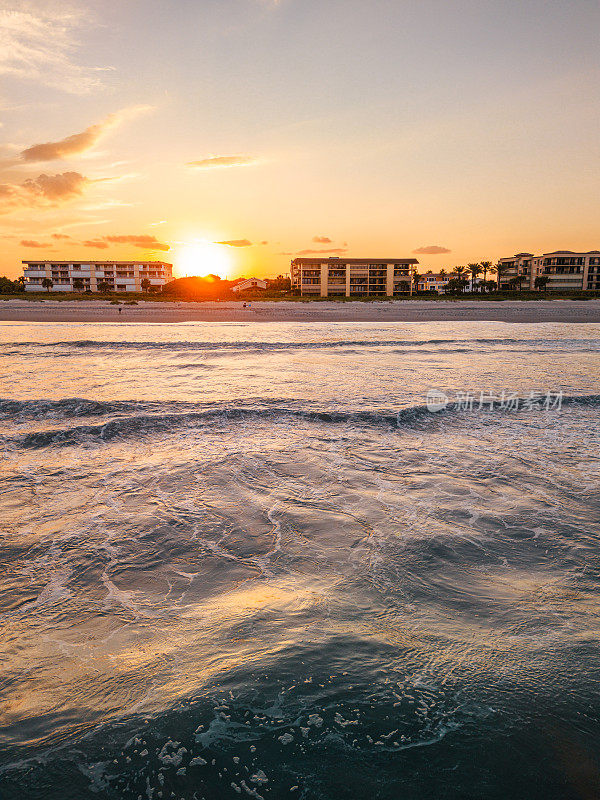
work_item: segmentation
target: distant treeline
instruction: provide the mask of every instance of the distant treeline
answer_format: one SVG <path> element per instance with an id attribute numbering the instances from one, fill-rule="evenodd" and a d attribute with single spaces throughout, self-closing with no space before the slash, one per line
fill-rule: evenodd
<path id="1" fill-rule="evenodd" d="M 25 291 L 24 283 L 25 284 L 24 278 L 20 278 L 14 281 L 4 276 L 0 276 L 0 294 L 12 294 L 21 293 Z"/>
<path id="2" fill-rule="evenodd" d="M 230 281 L 222 279 L 214 274 L 202 277 L 197 276 L 176 279 L 162 287 L 162 292 L 158 286 L 158 293 L 174 298 L 216 300 L 250 298 L 261 296 L 271 297 L 280 295 L 290 290 L 290 279 L 281 275 L 273 279 L 266 279 L 267 290 L 249 290 L 245 292 L 235 293 L 231 289 L 239 280 Z M 25 289 L 25 279 L 21 277 L 14 281 L 4 276 L 0 276 L 0 295 L 23 293 Z M 48 293 L 51 285 L 47 287 L 40 286 L 40 292 Z M 63 300 L 72 293 L 60 293 Z M 82 289 L 77 292 L 77 287 L 75 292 L 81 294 Z M 103 294 L 110 293 L 99 291 Z"/>
<path id="3" fill-rule="evenodd" d="M 242 293 L 234 293 L 233 288 L 240 280 L 231 281 L 222 279 L 218 276 L 212 274 L 204 277 L 196 276 L 176 279 L 163 286 L 161 294 L 184 299 L 198 299 L 219 300 L 243 297 L 262 297 L 290 291 L 290 279 L 280 275 L 274 279 L 267 279 L 267 290 L 248 290 Z"/>
<path id="4" fill-rule="evenodd" d="M 189 298 L 220 299 L 231 296 L 232 292 L 232 287 L 237 281 L 222 280 L 219 276 L 212 275 L 202 277 L 198 276 L 179 278 L 172 281 L 166 284 L 162 287 L 162 294 L 189 299 Z"/>

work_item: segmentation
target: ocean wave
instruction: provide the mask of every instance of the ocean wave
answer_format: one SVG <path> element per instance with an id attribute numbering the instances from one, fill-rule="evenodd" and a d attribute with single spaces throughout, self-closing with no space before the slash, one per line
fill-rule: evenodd
<path id="1" fill-rule="evenodd" d="M 200 351 L 211 350 L 264 350 L 319 349 L 357 347 L 422 347 L 430 345 L 456 345 L 466 347 L 477 345 L 524 345 L 528 348 L 546 345 L 557 346 L 553 339 L 525 339 L 509 337 L 504 338 L 444 339 L 439 338 L 415 340 L 370 340 L 366 339 L 350 340 L 290 342 L 282 341 L 216 341 L 212 342 L 176 341 L 140 341 L 80 340 L 49 342 L 29 342 L 13 343 L 16 348 L 58 348 L 91 350 L 98 349 L 123 350 L 196 350 Z M 595 351 L 600 349 L 600 342 L 596 339 L 562 339 L 561 344 L 569 344 L 574 346 L 591 348 Z"/>
<path id="2" fill-rule="evenodd" d="M 0 398 L 0 420 L 23 421 L 30 419 L 69 419 L 85 417 L 100 417 L 115 414 L 133 414 L 137 413 L 160 414 L 169 411 L 181 412 L 185 411 L 204 410 L 216 405 L 222 407 L 219 403 L 204 402 L 200 404 L 188 401 L 140 401 L 118 400 L 105 401 L 74 397 L 55 400 L 51 399 L 42 399 L 20 400 Z M 268 406 L 296 402 L 287 398 L 254 397 L 247 400 L 247 404 Z"/>
<path id="3" fill-rule="evenodd" d="M 66 418 L 84 416 L 101 416 L 113 413 L 126 413 L 143 409 L 149 410 L 153 403 L 143 403 L 135 401 L 98 401 L 80 398 L 68 398 L 57 400 L 29 400 L 23 401 L 0 398 L 0 419 L 31 418 Z"/>
<path id="4" fill-rule="evenodd" d="M 172 432 L 180 428 L 250 421 L 278 423 L 295 420 L 330 425 L 350 425 L 373 428 L 410 428 L 444 424 L 451 420 L 463 418 L 461 404 L 451 401 L 443 411 L 433 412 L 425 405 L 410 406 L 395 412 L 348 410 L 312 410 L 284 407 L 225 407 L 221 406 L 168 413 L 143 413 L 110 420 L 96 425 L 78 425 L 66 428 L 31 432 L 15 437 L 4 437 L 4 445 L 10 448 L 33 449 L 77 445 L 89 442 L 107 442 L 118 439 Z M 600 395 L 572 396 L 562 397 L 562 406 L 600 406 Z M 519 410 L 504 411 L 498 407 L 491 409 L 484 407 L 481 414 L 520 414 Z M 112 404 L 121 410 L 140 410 L 143 404 L 123 403 Z M 110 403 L 98 404 L 98 408 L 107 408 Z"/>
<path id="5" fill-rule="evenodd" d="M 26 449 L 75 445 L 87 441 L 110 441 L 114 439 L 172 431 L 178 428 L 251 420 L 275 422 L 294 419 L 332 424 L 349 423 L 372 426 L 393 426 L 397 424 L 397 414 L 386 415 L 367 412 L 342 412 L 302 411 L 289 408 L 267 408 L 257 409 L 233 407 L 166 414 L 145 414 L 116 419 L 97 425 L 80 425 L 63 429 L 34 432 L 10 439 L 6 438 L 4 443 Z"/>

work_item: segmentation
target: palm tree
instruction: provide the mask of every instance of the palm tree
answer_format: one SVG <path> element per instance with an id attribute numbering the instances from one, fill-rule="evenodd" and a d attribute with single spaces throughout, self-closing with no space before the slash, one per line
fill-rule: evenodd
<path id="1" fill-rule="evenodd" d="M 534 281 L 534 287 L 539 290 L 544 291 L 549 280 L 549 276 L 545 275 L 538 275 Z"/>
<path id="2" fill-rule="evenodd" d="M 111 287 L 109 283 L 105 281 L 99 281 L 97 284 L 97 288 L 100 293 L 108 293 L 111 289 Z"/>
<path id="3" fill-rule="evenodd" d="M 493 266 L 491 261 L 483 261 L 479 263 L 483 273 L 483 280 L 486 281 L 488 272 L 493 275 Z"/>
<path id="4" fill-rule="evenodd" d="M 475 291 L 475 281 L 477 277 L 481 274 L 482 270 L 480 263 L 468 263 L 468 269 L 471 275 L 471 291 Z"/>
<path id="5" fill-rule="evenodd" d="M 496 274 L 497 280 L 497 286 L 498 292 L 500 289 L 500 283 L 502 274 L 504 270 L 504 265 L 499 262 L 489 271 L 493 274 Z"/>
<path id="6" fill-rule="evenodd" d="M 141 281 L 141 287 L 144 292 L 148 292 L 151 286 L 151 281 L 147 278 L 143 278 Z"/>
<path id="7" fill-rule="evenodd" d="M 456 275 L 457 280 L 461 286 L 460 291 L 463 292 L 466 284 L 465 278 L 464 276 L 467 269 L 465 266 L 457 266 L 453 268 L 452 273 Z"/>
<path id="8" fill-rule="evenodd" d="M 84 283 L 82 278 L 74 278 L 73 281 L 73 291 L 77 291 L 78 292 L 82 291 L 84 287 Z"/>
<path id="9" fill-rule="evenodd" d="M 47 290 L 47 292 L 51 292 L 50 291 L 53 286 L 53 282 L 51 278 L 46 277 L 44 278 L 43 278 L 41 282 L 41 286 Z"/>
<path id="10" fill-rule="evenodd" d="M 16 279 L 15 283 L 17 284 L 19 291 L 25 291 L 26 280 L 24 276 L 20 276 L 20 277 Z"/>
<path id="11" fill-rule="evenodd" d="M 418 285 L 421 278 L 422 277 L 420 273 L 419 274 L 415 268 L 412 272 L 412 277 L 411 292 L 412 294 L 412 284 L 414 284 L 416 292 L 417 290 L 418 292 Z"/>

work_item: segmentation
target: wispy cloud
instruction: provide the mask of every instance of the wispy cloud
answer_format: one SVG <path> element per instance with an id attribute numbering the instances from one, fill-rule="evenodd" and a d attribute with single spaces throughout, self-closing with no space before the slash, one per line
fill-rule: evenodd
<path id="1" fill-rule="evenodd" d="M 348 248 L 331 248 L 327 249 L 306 249 L 298 251 L 296 255 L 303 256 L 301 255 L 322 254 L 330 253 L 337 254 L 341 254 L 346 252 Z"/>
<path id="2" fill-rule="evenodd" d="M 30 248 L 40 248 L 47 249 L 53 246 L 49 243 L 41 242 L 34 240 L 21 240 L 19 244 L 23 247 Z"/>
<path id="3" fill-rule="evenodd" d="M 36 162 L 62 159 L 82 153 L 91 149 L 100 139 L 126 121 L 142 113 L 152 110 L 152 106 L 139 106 L 123 109 L 108 116 L 101 122 L 90 126 L 80 133 L 74 134 L 58 141 L 33 145 L 24 150 L 21 154 L 21 158 L 27 162 Z"/>
<path id="4" fill-rule="evenodd" d="M 418 249 L 413 250 L 413 254 L 435 255 L 440 254 L 447 254 L 451 252 L 451 250 L 447 248 L 435 245 L 431 245 L 417 248 Z"/>
<path id="5" fill-rule="evenodd" d="M 205 170 L 219 168 L 241 167 L 250 166 L 258 164 L 258 159 L 250 156 L 240 155 L 231 155 L 229 156 L 221 156 L 205 158 L 197 161 L 187 162 L 187 166 L 192 168 Z"/>
<path id="6" fill-rule="evenodd" d="M 41 174 L 36 178 L 26 180 L 23 184 L 24 189 L 33 195 L 41 196 L 51 201 L 63 200 L 81 194 L 85 186 L 89 183 L 89 179 L 77 172 L 64 172 L 66 173 L 52 175 L 46 174 Z"/>
<path id="7" fill-rule="evenodd" d="M 113 244 L 129 244 L 136 247 L 147 249 L 168 251 L 170 249 L 170 245 L 161 242 L 152 235 L 110 235 L 102 237 L 105 242 Z"/>
<path id="8" fill-rule="evenodd" d="M 72 238 L 68 235 L 66 234 L 57 233 L 53 233 L 50 237 L 56 240 L 67 240 Z"/>
<path id="9" fill-rule="evenodd" d="M 107 249 L 112 245 L 129 245 L 150 250 L 159 250 L 166 251 L 170 249 L 170 245 L 161 242 L 153 236 L 149 235 L 107 235 L 84 241 L 80 244 L 85 247 L 101 249 Z"/>
<path id="10" fill-rule="evenodd" d="M 319 236 L 317 235 L 312 238 L 312 242 L 322 244 L 328 244 L 332 243 L 332 239 L 326 236 Z"/>
<path id="11" fill-rule="evenodd" d="M 87 240 L 82 242 L 82 245 L 85 247 L 101 249 L 106 249 L 110 246 L 106 241 L 95 239 L 97 240 Z"/>
<path id="12" fill-rule="evenodd" d="M 0 11 L 0 74 L 11 75 L 23 79 L 35 81 L 47 86 L 74 94 L 83 94 L 91 91 L 100 85 L 99 74 L 104 68 L 89 68 L 76 63 L 75 59 L 85 18 L 83 14 L 70 11 L 62 13 L 55 8 L 50 8 L 45 13 L 34 7 L 26 8 L 23 3 L 3 3 L 4 8 Z"/>
<path id="13" fill-rule="evenodd" d="M 5 213 L 21 208 L 40 207 L 62 203 L 82 194 L 83 190 L 92 181 L 77 172 L 66 172 L 53 175 L 41 174 L 35 178 L 28 179 L 21 184 L 0 183 L 0 212 Z"/>
<path id="14" fill-rule="evenodd" d="M 236 239 L 232 240 L 228 240 L 216 242 L 216 244 L 224 245 L 234 247 L 247 247 L 252 246 L 253 243 L 247 239 Z"/>

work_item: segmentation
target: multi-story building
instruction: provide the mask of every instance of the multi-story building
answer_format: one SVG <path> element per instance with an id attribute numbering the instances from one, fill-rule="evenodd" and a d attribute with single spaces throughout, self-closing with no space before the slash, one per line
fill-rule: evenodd
<path id="1" fill-rule="evenodd" d="M 438 273 L 428 272 L 421 276 L 418 283 L 418 291 L 432 291 L 443 292 L 449 280 L 457 276 L 447 273 Z"/>
<path id="2" fill-rule="evenodd" d="M 53 282 L 50 291 L 59 292 L 86 291 L 97 292 L 100 284 L 105 284 L 108 291 L 127 292 L 143 292 L 142 282 L 148 279 L 150 287 L 161 289 L 163 285 L 172 280 L 172 264 L 158 261 L 84 261 L 75 263 L 71 261 L 36 261 L 24 261 L 25 291 L 43 291 L 42 281 L 47 278 Z"/>
<path id="3" fill-rule="evenodd" d="M 300 290 L 301 295 L 326 297 L 333 296 L 390 296 L 409 291 L 412 279 L 411 272 L 414 265 L 418 264 L 418 260 L 411 258 L 369 258 L 361 259 L 332 257 L 327 259 L 317 258 L 296 258 L 291 261 L 291 283 L 292 289 Z"/>
<path id="4" fill-rule="evenodd" d="M 535 289 L 535 279 L 540 275 L 548 278 L 545 289 L 550 290 L 577 290 L 600 289 L 600 251 L 576 252 L 565 250 L 546 253 L 538 257 L 530 253 L 519 253 L 512 257 L 500 259 L 498 263 L 500 269 L 499 288 L 503 289 L 510 288 L 515 278 L 521 278 L 520 288 Z"/>
<path id="5" fill-rule="evenodd" d="M 500 289 L 506 289 L 513 285 L 510 282 L 517 278 L 521 278 L 521 288 L 533 288 L 534 281 L 538 274 L 539 262 L 540 258 L 535 256 L 531 253 L 519 253 L 512 257 L 502 258 L 498 260 L 499 278 L 498 280 Z"/>

